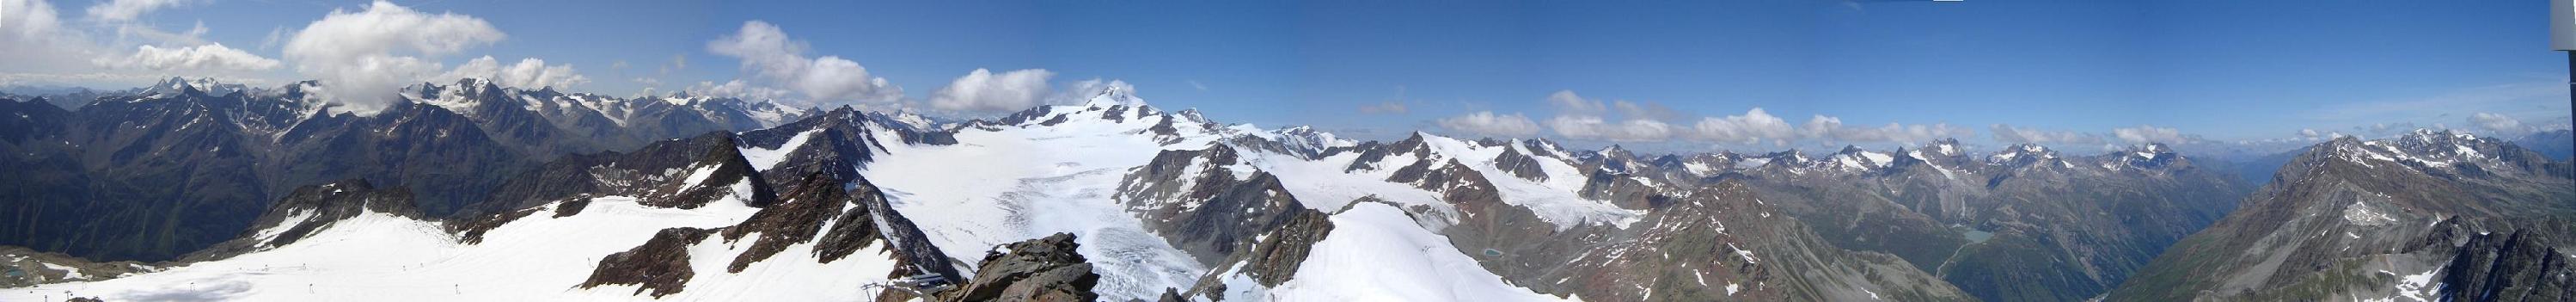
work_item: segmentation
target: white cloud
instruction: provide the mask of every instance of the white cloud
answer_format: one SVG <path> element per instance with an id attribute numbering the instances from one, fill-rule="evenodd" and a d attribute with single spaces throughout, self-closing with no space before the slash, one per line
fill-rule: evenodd
<path id="1" fill-rule="evenodd" d="M 359 112 L 374 112 L 391 104 L 401 84 L 440 73 L 443 68 L 429 57 L 453 54 L 469 48 L 498 42 L 507 36 L 482 19 L 453 13 L 427 14 L 387 2 L 377 0 L 362 11 L 335 10 L 321 19 L 309 24 L 287 41 L 282 52 L 306 76 L 318 79 L 331 88 L 329 98 L 346 105 L 344 109 Z"/>
<path id="2" fill-rule="evenodd" d="M 285 29 L 283 26 L 275 27 L 264 36 L 258 49 L 265 50 L 273 49 L 285 40 Z"/>
<path id="3" fill-rule="evenodd" d="M 2049 131 L 2032 128 L 2019 128 L 2004 124 L 1995 124 L 1990 127 L 1990 131 L 1995 140 L 2005 143 L 2018 144 L 2022 143 L 2041 144 L 2099 144 L 2104 140 L 2098 135 L 2068 131 Z"/>
<path id="4" fill-rule="evenodd" d="M 890 102 L 902 98 L 901 89 L 889 83 L 884 78 L 873 77 L 861 64 L 835 56 L 805 57 L 806 43 L 792 39 L 777 26 L 761 21 L 747 21 L 738 32 L 707 43 L 709 51 L 717 54 L 741 59 L 743 70 L 770 84 L 781 85 L 801 94 L 815 104 L 841 101 Z"/>
<path id="5" fill-rule="evenodd" d="M 488 80 L 503 86 L 530 89 L 549 87 L 564 88 L 589 82 L 589 78 L 579 74 L 570 64 L 549 66 L 541 59 L 533 58 L 525 58 L 513 64 L 504 65 L 492 57 L 484 56 L 469 61 L 451 70 L 432 79 L 439 81 L 450 81 L 462 78 L 476 78 Z"/>
<path id="6" fill-rule="evenodd" d="M 1640 142 L 1670 140 L 1676 132 L 1673 125 L 1654 118 L 1663 114 L 1650 112 L 1649 108 L 1659 108 L 1660 106 L 1644 105 L 1622 100 L 1608 103 L 1583 97 L 1570 90 L 1560 90 L 1549 95 L 1545 100 L 1560 113 L 1547 121 L 1547 126 L 1559 135 L 1574 139 L 1603 140 L 1618 142 Z M 1615 107 L 1622 115 L 1615 118 L 1606 116 Z"/>
<path id="7" fill-rule="evenodd" d="M 1943 138 L 1950 138 L 1973 135 L 1973 130 L 1955 127 L 1942 123 L 1928 125 L 1904 125 L 1897 123 L 1889 123 L 1879 127 L 1846 128 L 1838 117 L 1815 115 L 1800 129 L 1809 137 L 1845 143 L 1864 143 L 1885 142 L 1904 143 L 1921 142 Z"/>
<path id="8" fill-rule="evenodd" d="M 16 72 L 50 71 L 73 72 L 86 72 L 95 67 L 87 61 L 108 50 L 93 43 L 78 31 L 66 29 L 52 4 L 39 0 L 0 0 L 0 20 L 0 69 Z M 28 77 L 41 77 L 41 75 L 24 75 Z"/>
<path id="9" fill-rule="evenodd" d="M 1376 104 L 1364 105 L 1358 108 L 1360 112 L 1366 114 L 1404 114 L 1409 112 L 1409 106 L 1402 102 L 1396 101 L 1389 101 Z"/>
<path id="10" fill-rule="evenodd" d="M 1446 129 L 1478 135 L 1509 137 L 1524 137 L 1534 135 L 1539 132 L 1539 126 L 1526 117 L 1520 114 L 1501 115 L 1488 111 L 1481 111 L 1460 116 L 1436 120 L 1436 124 Z"/>
<path id="11" fill-rule="evenodd" d="M 1196 80 L 1187 80 L 1186 83 L 1190 85 L 1196 89 L 1196 90 L 1204 92 L 1210 90 L 1207 86 Z"/>
<path id="12" fill-rule="evenodd" d="M 2162 143 L 2171 144 L 2179 144 L 2195 142 L 2194 138 L 2182 134 L 2177 129 L 2156 127 L 2151 125 L 2142 125 L 2137 127 L 2113 129 L 2115 136 L 2122 141 L 2132 144 Z"/>
<path id="13" fill-rule="evenodd" d="M 933 93 L 928 103 L 935 109 L 957 111 L 990 112 L 1016 111 L 1036 106 L 1049 89 L 1047 81 L 1054 73 L 1043 69 L 1024 69 L 995 74 L 980 68 L 954 80 L 947 86 Z"/>
<path id="14" fill-rule="evenodd" d="M 2488 131 L 2493 135 L 2515 135 L 2530 131 L 2519 120 L 2499 114 L 2479 112 L 2469 116 L 2468 120 L 2471 124 Z"/>
<path id="15" fill-rule="evenodd" d="M 111 68 L 137 68 L 153 70 L 209 70 L 216 69 L 239 70 L 264 70 L 275 69 L 281 65 L 280 61 L 262 57 L 218 44 L 210 44 L 198 46 L 173 48 L 162 48 L 149 45 L 139 46 L 136 52 L 124 57 L 104 57 L 93 59 L 93 64 Z"/>
<path id="16" fill-rule="evenodd" d="M 1120 80 L 1106 80 L 1095 78 L 1072 83 L 1043 99 L 1043 104 L 1083 104 L 1106 90 L 1115 89 L 1134 95 L 1137 91 L 1132 85 Z"/>
<path id="17" fill-rule="evenodd" d="M 1635 142 L 1662 141 L 1672 138 L 1673 132 L 1672 126 L 1660 121 L 1644 119 L 1632 119 L 1615 122 L 1608 121 L 1600 117 L 1590 116 L 1562 115 L 1549 119 L 1548 126 L 1558 134 L 1570 138 L 1604 140 L 1616 142 Z"/>
<path id="18" fill-rule="evenodd" d="M 180 0 L 114 0 L 92 6 L 87 9 L 87 13 L 90 18 L 107 21 L 130 21 L 156 10 L 175 7 L 196 3 L 200 1 Z"/>
<path id="19" fill-rule="evenodd" d="M 1561 114 L 1576 115 L 1596 116 L 1605 112 L 1607 108 L 1599 101 L 1584 98 L 1570 90 L 1560 90 L 1549 95 L 1546 100 L 1551 105 L 1557 108 Z"/>
<path id="20" fill-rule="evenodd" d="M 1688 137 L 1717 142 L 1734 142 L 1746 144 L 1754 144 L 1766 139 L 1781 143 L 1796 139 L 1797 135 L 1795 127 L 1781 118 L 1769 114 L 1759 107 L 1751 109 L 1743 115 L 1704 118 L 1693 126 L 1689 133 Z"/>
<path id="21" fill-rule="evenodd" d="M 783 98 L 791 92 L 781 89 L 755 86 L 741 80 L 732 80 L 721 84 L 703 81 L 685 90 L 691 94 L 706 96 L 736 98 L 750 100 L 771 100 Z"/>

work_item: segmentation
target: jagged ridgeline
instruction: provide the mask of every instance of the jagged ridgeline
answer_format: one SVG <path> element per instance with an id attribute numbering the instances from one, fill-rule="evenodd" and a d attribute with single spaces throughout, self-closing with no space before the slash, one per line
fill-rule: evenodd
<path id="1" fill-rule="evenodd" d="M 2445 131 L 2421 130 L 2395 138 L 2376 140 L 2341 138 L 2312 147 L 2285 164 L 2272 182 L 2246 200 L 2244 207 L 2209 228 L 2186 238 L 2107 297 L 2119 301 L 2260 300 L 2558 301 L 2576 298 L 2574 257 L 2564 251 L 2576 234 L 2576 182 L 2570 182 L 2571 166 L 2498 139 Z"/>
<path id="2" fill-rule="evenodd" d="M 406 89 L 400 102 L 374 115 L 355 115 L 310 97 L 310 81 L 265 88 L 175 78 L 150 87 L 103 93 L 67 109 L 36 99 L 0 100 L 0 124 L 0 170 L 0 193 L 10 196 L 0 215 L 0 245 L 16 245 L 98 259 L 159 261 L 207 247 L 249 226 L 270 202 L 288 196 L 296 187 L 348 179 L 364 179 L 373 184 L 407 188 L 425 215 L 445 216 L 486 198 L 513 176 L 564 155 L 631 150 L 652 141 L 707 133 L 752 130 L 776 126 L 808 112 L 769 103 L 682 95 L 628 98 L 496 86 L 490 82 L 470 79 L 447 85 L 419 84 Z"/>
<path id="3" fill-rule="evenodd" d="M 2497 140 L 2431 132 L 2383 141 L 2338 140 L 2310 148 L 2263 185 L 2246 181 L 2238 168 L 2152 144 L 2081 156 L 2027 144 L 1981 153 L 1950 139 L 1890 150 L 1644 155 L 1619 147 L 1582 151 L 1536 139 L 1462 139 L 1417 132 L 1395 141 L 1351 141 L 1303 126 L 1275 129 L 1217 122 L 1192 109 L 1167 113 L 1114 84 L 1082 103 L 1041 106 L 991 120 L 945 122 L 903 113 L 789 109 L 770 104 L 679 95 L 633 99 L 510 88 L 469 80 L 408 89 L 406 105 L 372 115 L 338 113 L 297 96 L 300 85 L 262 90 L 187 80 L 121 93 L 70 111 L 28 99 L 0 102 L 26 118 L 1 120 L 15 178 L 79 189 L 10 184 L 7 190 L 75 199 L 22 202 L 11 210 L 81 217 L 103 229 L 23 228 L 41 218 L 10 216 L 20 228 L 32 250 L 0 252 L 4 265 L 40 278 L 11 277 L 0 301 L 64 293 L 113 299 L 314 300 L 1355 301 L 2003 301 L 2122 300 L 2565 299 L 2572 167 Z M 150 217 L 237 221 L 194 247 L 172 245 L 166 262 L 92 262 L 51 252 L 103 257 L 136 248 L 89 242 L 194 237 L 124 232 L 167 229 Z M 148 185 L 171 192 L 151 199 L 100 199 L 97 183 Z M 105 113 L 157 103 L 195 115 Z M 119 161 L 109 151 L 137 145 L 139 159 Z M 285 110 L 268 118 L 243 115 L 259 105 Z M 192 134 L 217 145 L 166 143 Z M 116 204 L 110 211 L 70 205 Z"/>

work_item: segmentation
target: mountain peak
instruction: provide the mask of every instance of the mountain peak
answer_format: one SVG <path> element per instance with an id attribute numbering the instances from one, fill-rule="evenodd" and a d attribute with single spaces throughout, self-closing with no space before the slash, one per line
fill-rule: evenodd
<path id="1" fill-rule="evenodd" d="M 1126 106 L 1133 107 L 1146 105 L 1145 101 L 1134 95 L 1132 86 L 1122 81 L 1112 81 L 1104 86 L 1099 93 L 1095 94 L 1085 103 L 1085 107 L 1097 107 Z"/>

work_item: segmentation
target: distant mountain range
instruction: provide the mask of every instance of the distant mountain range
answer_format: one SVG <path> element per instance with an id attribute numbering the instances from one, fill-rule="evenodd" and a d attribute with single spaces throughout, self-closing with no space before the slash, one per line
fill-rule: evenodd
<path id="1" fill-rule="evenodd" d="M 2564 273 L 2576 167 L 2504 140 L 2429 130 L 2386 140 L 2333 139 L 2271 164 L 2203 160 L 2154 143 L 2096 154 L 2069 154 L 2029 143 L 1981 153 L 1948 139 L 1890 151 L 1848 147 L 1830 152 L 1640 154 L 1618 147 L 1578 151 L 1544 139 L 1474 139 L 1415 133 L 1395 141 L 1352 141 L 1306 127 L 1267 129 L 1210 120 L 1193 110 L 1164 111 L 1117 87 L 1098 91 L 1084 103 L 1041 106 L 991 120 L 943 122 L 914 114 L 795 108 L 764 102 L 685 95 L 627 98 L 504 87 L 478 80 L 411 86 L 398 105 L 371 115 L 351 114 L 305 96 L 316 82 L 267 89 L 177 78 L 151 87 L 104 94 L 70 110 L 35 99 L 0 99 L 0 168 L 21 172 L 0 174 L 0 243 L 30 248 L 0 250 L 1 285 L 0 300 L 41 299 L 64 293 L 118 300 L 169 298 L 220 300 L 896 300 L 977 301 L 1020 299 L 1205 301 L 1209 300 L 1598 301 L 1923 301 L 2489 299 L 2571 299 Z"/>

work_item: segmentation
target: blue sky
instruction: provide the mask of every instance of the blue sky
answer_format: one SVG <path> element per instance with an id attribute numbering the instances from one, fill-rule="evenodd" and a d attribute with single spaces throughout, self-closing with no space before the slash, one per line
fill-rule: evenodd
<path id="1" fill-rule="evenodd" d="M 1199 108 L 1216 119 L 1265 125 L 1310 124 L 1366 138 L 1392 138 L 1412 129 L 1444 133 L 1548 136 L 1595 143 L 1739 148 L 1911 144 L 1925 136 L 1869 132 L 1892 122 L 1894 132 L 1933 125 L 1932 134 L 1997 144 L 2018 141 L 1995 137 L 1996 124 L 2047 134 L 2044 143 L 2099 145 L 2186 140 L 2196 145 L 2281 147 L 2302 144 L 2301 130 L 2376 137 L 2373 126 L 2449 127 L 2500 133 L 2567 127 L 2566 55 L 2548 49 L 2546 1 L 2168 1 L 1694 1 L 1690 2 L 1094 1 L 878 3 L 874 2 L 500 1 L 394 1 L 422 13 L 450 12 L 489 22 L 507 38 L 452 53 L 419 56 L 452 67 L 479 56 L 567 65 L 589 80 L 570 89 L 625 96 L 650 86 L 667 93 L 703 81 L 760 80 L 737 57 L 710 52 L 709 42 L 735 34 L 750 21 L 769 23 L 806 45 L 805 57 L 835 56 L 855 62 L 918 105 L 971 70 L 1046 70 L 1055 90 L 1092 78 L 1124 80 L 1161 108 Z M 203 23 L 202 42 L 139 39 L 83 12 L 106 1 L 51 1 L 64 25 L 111 53 L 137 46 L 219 42 L 286 66 L 258 71 L 120 71 L 299 80 L 308 76 L 295 58 L 266 43 L 273 28 L 287 38 L 334 10 L 363 11 L 369 3 L 352 1 L 193 0 L 162 7 L 126 23 L 181 34 Z M 1554 123 L 1558 116 L 1590 116 L 1614 126 L 1637 119 L 1688 129 L 1705 119 L 1741 116 L 1756 107 L 1799 127 L 1823 114 L 1858 130 L 1747 142 L 1739 136 L 1693 140 L 1687 129 L 1661 135 L 1569 134 Z M 1525 118 L 1537 128 L 1472 128 L 1446 121 L 1477 112 Z M 1548 101 L 1561 90 L 1604 105 L 1626 100 L 1648 110 L 1583 112 Z M 0 65 L 0 72 L 29 83 L 78 69 Z M 60 82 L 97 86 L 140 85 L 145 77 Z M 2511 119 L 2515 124 L 2478 123 L 2480 112 Z M 676 56 L 686 67 L 663 73 Z M 28 0 L 5 0 L 23 10 Z"/>

